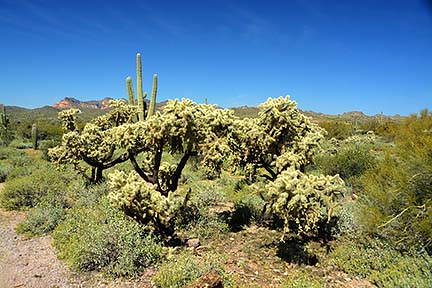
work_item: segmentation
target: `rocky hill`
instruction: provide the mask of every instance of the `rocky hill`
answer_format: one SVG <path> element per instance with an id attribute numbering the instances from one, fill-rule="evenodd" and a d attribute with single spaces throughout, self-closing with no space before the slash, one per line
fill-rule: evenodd
<path id="1" fill-rule="evenodd" d="M 52 105 L 53 107 L 61 109 L 80 108 L 86 108 L 101 109 L 103 110 L 109 108 L 109 101 L 113 99 L 108 97 L 107 97 L 101 100 L 81 101 L 77 99 L 71 97 L 67 97 L 62 100 Z"/>

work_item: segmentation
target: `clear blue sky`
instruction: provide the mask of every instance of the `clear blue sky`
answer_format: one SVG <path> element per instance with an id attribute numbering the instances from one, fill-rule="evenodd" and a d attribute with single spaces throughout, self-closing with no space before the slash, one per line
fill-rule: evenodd
<path id="1" fill-rule="evenodd" d="M 150 90 L 153 72 L 159 74 L 159 101 L 176 98 L 186 97 L 198 102 L 208 101 L 226 107 L 257 104 L 271 97 L 289 94 L 298 103 L 301 109 L 334 114 L 358 110 L 370 115 L 378 113 L 407 115 L 432 106 L 432 5 L 420 0 L 333 0 L 237 1 L 233 0 L 169 1 L 142 1 L 136 0 L 122 1 L 0 0 L 0 103 L 32 108 L 52 104 L 66 97 L 74 97 L 80 100 L 126 97 L 125 78 L 130 74 L 135 82 L 135 53 L 141 52 L 143 64 L 144 90 Z"/>

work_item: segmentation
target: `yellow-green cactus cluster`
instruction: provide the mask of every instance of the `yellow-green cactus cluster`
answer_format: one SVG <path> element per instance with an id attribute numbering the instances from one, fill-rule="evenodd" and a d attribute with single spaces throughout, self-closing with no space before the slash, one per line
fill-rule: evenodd
<path id="1" fill-rule="evenodd" d="M 289 233 L 289 222 L 293 220 L 296 224 L 296 229 L 298 234 L 307 233 L 316 233 L 320 222 L 329 221 L 332 216 L 335 209 L 338 205 L 338 201 L 342 198 L 343 194 L 346 190 L 343 180 L 338 176 L 322 176 L 308 175 L 304 174 L 292 167 L 281 173 L 274 182 L 271 182 L 266 185 L 264 194 L 271 205 L 272 210 L 284 218 L 285 222 L 285 231 Z"/>
<path id="2" fill-rule="evenodd" d="M 64 131 L 74 131 L 76 128 L 76 117 L 75 115 L 80 113 L 82 112 L 78 109 L 67 109 L 69 110 L 64 110 L 58 113 L 58 118 L 61 120 Z"/>
<path id="3" fill-rule="evenodd" d="M 312 161 L 313 157 L 320 148 L 320 142 L 324 137 L 325 131 L 311 122 L 309 118 L 304 115 L 298 110 L 296 102 L 290 100 L 289 96 L 274 99 L 270 98 L 264 103 L 260 105 L 261 109 L 258 118 L 237 120 L 234 124 L 228 139 L 228 143 L 232 151 L 232 161 L 243 167 L 251 164 L 255 165 L 255 169 L 249 169 L 249 171 L 255 171 L 259 172 L 261 168 L 265 169 L 267 178 L 275 180 L 276 176 L 289 167 L 294 167 L 301 170 Z"/>
<path id="4" fill-rule="evenodd" d="M 156 186 L 144 181 L 134 170 L 128 176 L 126 173 L 119 171 L 115 171 L 109 175 L 109 183 L 112 191 L 108 196 L 112 205 L 122 210 L 128 215 L 140 222 L 154 227 L 160 225 L 160 224 L 167 225 L 173 214 L 174 208 L 176 205 L 174 198 L 173 193 L 169 193 L 166 197 L 162 196 L 156 189 Z"/>
<path id="5" fill-rule="evenodd" d="M 62 136 L 62 144 L 49 150 L 49 155 L 53 161 L 59 164 L 73 164 L 76 169 L 86 178 L 91 182 L 97 182 L 101 180 L 102 175 L 102 171 L 113 166 L 118 163 L 128 161 L 128 151 L 121 150 L 116 140 L 116 129 L 120 126 L 132 123 L 135 116 L 136 108 L 128 105 L 122 100 L 114 100 L 109 103 L 113 109 L 106 114 L 96 118 L 91 122 L 86 124 L 81 131 L 77 131 L 75 125 L 75 115 L 80 111 L 76 109 L 64 110 L 59 113 L 59 117 L 63 122 L 63 127 L 69 131 Z M 86 173 L 87 168 L 83 164 L 90 166 L 91 173 Z"/>
<path id="6" fill-rule="evenodd" d="M 134 155 L 140 154 L 143 160 L 139 168 L 141 174 L 144 174 L 148 181 L 158 185 L 158 190 L 175 191 L 178 179 L 186 161 L 193 155 L 201 154 L 205 155 L 203 163 L 211 170 L 221 169 L 221 160 L 226 156 L 220 150 L 220 145 L 213 145 L 225 137 L 233 120 L 233 115 L 231 111 L 218 109 L 214 106 L 197 104 L 187 98 L 180 101 L 176 100 L 168 101 L 162 112 L 158 112 L 152 117 L 143 122 L 121 125 L 113 131 L 116 143 L 123 149 Z M 181 155 L 181 161 L 176 165 L 167 165 L 156 160 L 164 152 Z"/>

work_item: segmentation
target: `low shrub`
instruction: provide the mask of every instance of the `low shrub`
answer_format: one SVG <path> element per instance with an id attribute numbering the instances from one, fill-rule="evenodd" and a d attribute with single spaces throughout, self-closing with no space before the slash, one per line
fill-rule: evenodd
<path id="1" fill-rule="evenodd" d="M 76 187 L 84 184 L 74 176 L 74 174 L 61 172 L 54 169 L 52 165 L 48 163 L 39 163 L 34 166 L 29 166 L 26 168 L 18 169 L 10 174 L 11 178 L 6 181 L 3 189 L 0 193 L 0 206 L 10 210 L 33 207 L 40 202 L 43 198 L 48 196 L 66 200 L 67 196 L 71 189 L 76 189 Z"/>
<path id="2" fill-rule="evenodd" d="M 0 183 L 5 182 L 6 178 L 10 173 L 13 169 L 13 166 L 9 163 L 5 161 L 0 161 Z"/>
<path id="3" fill-rule="evenodd" d="M 65 214 L 65 208 L 63 204 L 54 202 L 44 201 L 37 205 L 28 212 L 24 221 L 18 224 L 16 229 L 18 233 L 24 234 L 28 236 L 35 236 L 47 234 L 54 230 L 57 226 L 63 219 Z"/>
<path id="4" fill-rule="evenodd" d="M 432 258 L 425 253 L 414 255 L 402 254 L 394 249 L 394 247 L 376 239 L 364 239 L 360 242 L 358 237 L 357 240 L 346 241 L 337 246 L 330 255 L 330 262 L 347 273 L 356 276 L 364 278 L 368 278 L 379 287 L 432 287 Z"/>
<path id="5" fill-rule="evenodd" d="M 54 240 L 53 245 L 58 251 L 58 256 L 74 269 L 81 271 L 89 271 L 93 270 L 100 271 L 113 276 L 134 276 L 144 268 L 160 261 L 163 256 L 163 249 L 158 240 L 147 231 L 146 227 L 126 216 L 120 211 L 109 206 L 108 201 L 105 197 L 102 202 L 96 206 L 78 207 L 72 208 L 67 214 L 64 221 L 58 225 L 52 234 Z"/>
<path id="6" fill-rule="evenodd" d="M 256 195 L 251 194 L 245 196 L 240 200 L 234 203 L 234 210 L 231 216 L 230 222 L 230 226 L 235 230 L 241 229 L 241 226 L 248 225 L 252 223 L 261 223 L 263 219 L 263 214 L 265 203 L 265 201 Z"/>
<path id="7" fill-rule="evenodd" d="M 286 288 L 319 288 L 324 287 L 323 283 L 322 283 L 316 279 L 314 279 L 312 275 L 304 272 L 300 272 L 295 274 L 290 274 L 287 279 L 283 282 L 281 287 Z"/>
<path id="8" fill-rule="evenodd" d="M 201 276 L 211 271 L 216 273 L 222 276 L 224 287 L 233 287 L 233 281 L 231 277 L 224 272 L 221 262 L 221 255 L 211 255 L 213 256 L 205 255 L 201 260 L 195 259 L 191 254 L 184 252 L 177 257 L 173 259 L 165 261 L 161 266 L 156 275 L 152 279 L 157 287 L 170 288 L 177 288 L 184 287 L 200 277 Z"/>
<path id="9" fill-rule="evenodd" d="M 326 154 L 321 155 L 316 158 L 316 164 L 323 174 L 328 175 L 334 175 L 339 174 L 340 177 L 346 181 L 359 176 L 363 174 L 367 170 L 375 166 L 376 162 L 374 157 L 367 149 L 360 147 L 352 147 L 345 149 L 343 149 L 337 153 L 332 155 Z"/>
<path id="10" fill-rule="evenodd" d="M 32 143 L 27 141 L 25 141 L 21 139 L 14 139 L 9 145 L 9 147 L 17 149 L 27 149 L 32 148 Z"/>

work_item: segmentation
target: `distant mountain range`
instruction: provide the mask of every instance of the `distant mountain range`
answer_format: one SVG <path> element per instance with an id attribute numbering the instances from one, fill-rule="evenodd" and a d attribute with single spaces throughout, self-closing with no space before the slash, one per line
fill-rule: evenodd
<path id="1" fill-rule="evenodd" d="M 67 97 L 62 100 L 52 105 L 33 109 L 29 109 L 13 106 L 7 106 L 7 113 L 12 121 L 13 122 L 36 122 L 40 121 L 58 123 L 57 114 L 64 109 L 76 108 L 82 111 L 78 118 L 78 121 L 83 122 L 87 122 L 100 115 L 105 114 L 107 109 L 109 109 L 109 102 L 112 98 L 105 98 L 101 100 L 81 101 L 71 97 Z M 348 112 L 336 115 L 331 115 L 309 111 L 301 111 L 306 115 L 312 118 L 313 122 L 317 123 L 330 120 L 357 122 L 364 122 L 376 119 L 386 121 L 400 121 L 405 117 L 397 115 L 393 116 L 387 116 L 379 114 L 372 116 L 365 115 L 363 112 L 357 111 Z M 259 107 L 240 106 L 242 107 L 237 107 L 231 108 L 237 116 L 243 118 L 247 117 L 252 118 L 257 116 L 259 111 Z M 157 108 L 159 109 L 165 105 L 166 101 L 157 104 Z"/>
<path id="2" fill-rule="evenodd" d="M 109 101 L 114 99 L 107 97 L 101 100 L 81 101 L 77 99 L 71 97 L 67 97 L 62 100 L 52 105 L 53 107 L 61 109 L 82 108 L 86 108 L 101 109 L 103 110 L 109 108 Z"/>

